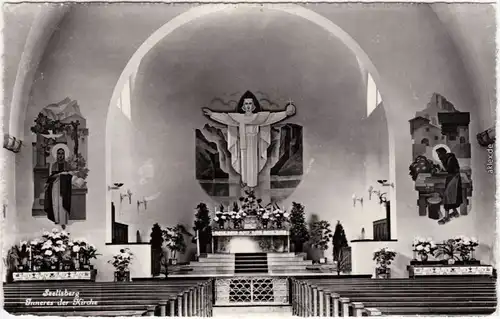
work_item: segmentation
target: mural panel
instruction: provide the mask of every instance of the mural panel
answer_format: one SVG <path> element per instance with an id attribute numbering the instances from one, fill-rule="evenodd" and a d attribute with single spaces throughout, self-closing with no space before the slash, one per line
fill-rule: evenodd
<path id="1" fill-rule="evenodd" d="M 261 197 L 273 202 L 283 199 L 290 195 L 300 182 L 303 171 L 302 140 L 302 126 L 290 123 L 280 124 L 278 123 L 295 114 L 296 110 L 292 101 L 288 101 L 285 106 L 285 110 L 278 110 L 279 104 L 270 100 L 265 94 L 258 92 L 259 98 L 248 90 L 238 100 L 232 99 L 216 98 L 212 100 L 210 108 L 204 108 L 202 112 L 214 122 L 205 125 L 201 130 L 196 130 L 196 177 L 207 194 L 213 197 L 220 202 L 230 203 L 237 200 L 242 194 L 242 189 L 252 189 Z M 216 108 L 225 109 L 224 111 L 212 111 Z"/>
<path id="2" fill-rule="evenodd" d="M 418 204 L 420 216 L 427 216 L 432 219 L 438 220 L 438 224 L 445 224 L 460 216 L 467 215 L 470 209 L 470 203 L 469 199 L 472 195 L 471 160 L 471 147 L 469 137 L 470 114 L 466 112 L 460 112 L 445 98 L 435 92 L 425 110 L 417 113 L 415 117 L 409 121 L 413 142 L 413 162 L 410 167 L 410 174 L 415 183 L 415 187 L 419 195 Z"/>

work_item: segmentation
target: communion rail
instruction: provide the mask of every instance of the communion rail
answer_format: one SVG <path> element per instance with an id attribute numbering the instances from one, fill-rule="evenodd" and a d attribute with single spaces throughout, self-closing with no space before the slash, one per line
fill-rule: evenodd
<path id="1" fill-rule="evenodd" d="M 293 315 L 303 317 L 346 317 L 377 316 L 381 316 L 381 312 L 375 308 L 365 308 L 362 302 L 353 302 L 348 298 L 342 297 L 338 294 L 312 284 L 307 281 L 291 278 L 292 294 L 292 307 Z"/>

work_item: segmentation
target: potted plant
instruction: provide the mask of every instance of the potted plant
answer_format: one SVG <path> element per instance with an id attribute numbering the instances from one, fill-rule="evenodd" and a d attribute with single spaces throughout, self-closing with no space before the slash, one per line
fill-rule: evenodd
<path id="1" fill-rule="evenodd" d="M 461 235 L 463 236 L 457 236 L 455 239 L 457 251 L 460 257 L 460 263 L 469 265 L 470 264 L 478 264 L 479 262 L 474 259 L 473 254 L 474 250 L 478 245 L 478 240 L 472 236 L 471 238 Z"/>
<path id="2" fill-rule="evenodd" d="M 390 278 L 390 269 L 389 267 L 396 255 L 396 254 L 393 250 L 386 247 L 381 249 L 375 250 L 373 256 L 373 260 L 375 260 L 377 265 L 375 274 L 376 278 L 383 278 L 387 279 Z"/>
<path id="3" fill-rule="evenodd" d="M 419 257 L 421 262 L 424 263 L 428 261 L 428 259 L 429 255 L 433 255 L 434 253 L 437 249 L 437 245 L 433 242 L 431 238 L 426 238 L 428 239 L 418 237 L 416 238 L 415 238 L 412 245 L 413 249 L 413 250 Z"/>
<path id="4" fill-rule="evenodd" d="M 345 249 L 349 247 L 348 243 L 343 226 L 341 224 L 338 220 L 336 225 L 334 233 L 332 237 L 333 253 L 333 258 L 336 264 L 337 273 L 339 276 L 341 272 L 346 271 L 349 266 L 350 262 L 348 254 L 347 254 Z"/>
<path id="5" fill-rule="evenodd" d="M 166 244 L 167 248 L 171 251 L 169 262 L 172 266 L 177 264 L 177 260 L 176 256 L 178 252 L 185 253 L 187 247 L 186 242 L 184 236 L 193 236 L 186 229 L 182 224 L 178 224 L 174 227 L 167 227 L 166 230 L 163 230 L 163 234 Z"/>
<path id="6" fill-rule="evenodd" d="M 123 248 L 125 249 L 120 249 L 120 253 L 114 255 L 112 259 L 107 262 L 111 263 L 115 268 L 114 278 L 115 282 L 126 282 L 130 281 L 130 272 L 129 267 L 134 256 L 132 252 L 127 248 Z"/>
<path id="7" fill-rule="evenodd" d="M 458 240 L 454 239 L 448 239 L 438 246 L 434 254 L 436 258 L 442 258 L 442 262 L 445 264 L 455 264 L 455 262 L 459 260 L 458 253 L 459 253 L 458 248 Z"/>
<path id="8" fill-rule="evenodd" d="M 193 229 L 197 237 L 193 237 L 192 243 L 196 243 L 197 238 L 199 240 L 200 250 L 200 254 L 204 254 L 208 252 L 208 246 L 210 245 L 211 241 L 212 230 L 210 224 L 211 220 L 209 214 L 209 210 L 206 204 L 200 203 L 196 208 L 195 218 L 194 225 Z"/>
<path id="9" fill-rule="evenodd" d="M 322 257 L 318 258 L 320 263 L 326 263 L 326 258 L 323 253 L 328 249 L 328 245 L 333 236 L 331 229 L 330 223 L 324 220 L 319 220 L 321 221 L 316 221 L 311 224 L 310 236 L 310 240 L 311 246 L 320 250 Z"/>
<path id="10" fill-rule="evenodd" d="M 303 252 L 303 247 L 304 243 L 308 242 L 309 238 L 309 233 L 306 225 L 304 213 L 304 206 L 299 203 L 293 202 L 292 204 L 292 208 L 290 212 L 290 239 L 294 246 L 294 250 L 297 254 Z"/>
<path id="11" fill-rule="evenodd" d="M 97 251 L 94 245 L 86 243 L 87 242 L 81 242 L 80 245 L 81 248 L 80 251 L 81 269 L 88 270 L 93 269 L 93 266 L 89 263 L 93 259 L 97 259 L 97 256 L 102 254 L 97 253 Z"/>
<path id="12" fill-rule="evenodd" d="M 24 270 L 24 268 L 18 268 L 21 264 L 21 260 L 20 255 L 21 255 L 19 246 L 15 245 L 9 249 L 9 250 L 6 257 L 4 257 L 4 264 L 7 270 L 7 274 L 6 281 L 9 283 L 13 281 L 13 273 L 17 271 Z"/>

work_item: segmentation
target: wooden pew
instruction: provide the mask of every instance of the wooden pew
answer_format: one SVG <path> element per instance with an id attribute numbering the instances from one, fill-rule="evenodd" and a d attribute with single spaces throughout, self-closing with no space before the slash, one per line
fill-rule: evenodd
<path id="1" fill-rule="evenodd" d="M 373 315 L 379 312 L 387 314 L 489 314 L 495 311 L 496 303 L 496 293 L 494 280 L 490 278 L 468 278 L 456 277 L 454 278 L 430 278 L 425 280 L 403 279 L 378 280 L 355 278 L 336 278 L 306 279 L 302 280 L 306 285 L 334 293 L 351 300 L 349 315 L 365 315 L 372 310 L 362 310 L 360 305 L 352 302 L 361 302 L 364 308 L 376 308 Z M 347 311 L 341 311 L 342 316 Z M 314 306 L 311 312 L 314 313 Z"/>
<path id="2" fill-rule="evenodd" d="M 213 285 L 212 280 L 179 280 L 120 283 L 84 283 L 68 282 L 22 283 L 8 284 L 4 286 L 5 306 L 6 311 L 18 314 L 55 315 L 53 314 L 86 315 L 94 314 L 98 316 L 102 315 L 123 316 L 135 316 L 139 314 L 149 316 L 157 315 L 166 316 L 212 316 L 212 293 Z M 49 296 L 41 298 L 43 293 L 46 289 L 55 290 L 79 291 L 79 298 L 96 301 L 97 305 L 74 306 L 70 304 L 66 306 L 58 305 L 34 307 L 25 306 L 26 298 L 37 298 L 45 301 L 62 299 L 60 296 Z M 63 297 L 67 301 L 73 297 Z"/>

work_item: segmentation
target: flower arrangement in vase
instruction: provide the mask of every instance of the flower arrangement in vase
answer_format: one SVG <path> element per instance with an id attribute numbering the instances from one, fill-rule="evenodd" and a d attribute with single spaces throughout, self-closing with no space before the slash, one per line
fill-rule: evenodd
<path id="1" fill-rule="evenodd" d="M 222 203 L 217 211 L 216 209 L 215 216 L 213 219 L 218 225 L 219 229 L 224 229 L 226 221 L 228 221 L 229 214 L 225 212 L 224 211 L 224 205 L 223 207 Z"/>
<path id="2" fill-rule="evenodd" d="M 448 264 L 453 264 L 457 261 L 459 260 L 458 253 L 458 241 L 454 239 L 448 239 L 438 246 L 434 254 L 436 258 L 442 258 L 442 260 Z"/>
<path id="3" fill-rule="evenodd" d="M 275 228 L 278 229 L 283 229 L 283 223 L 289 221 L 289 213 L 284 210 L 280 209 L 280 208 L 276 203 L 275 206 L 274 210 L 272 210 L 270 214 L 270 218 L 274 221 Z"/>
<path id="4" fill-rule="evenodd" d="M 373 260 L 377 263 L 376 272 L 376 278 L 390 278 L 390 266 L 396 255 L 396 252 L 386 247 L 374 251 L 373 256 Z"/>
<path id="5" fill-rule="evenodd" d="M 437 246 L 432 240 L 432 238 L 426 238 L 416 237 L 413 242 L 412 247 L 413 247 L 413 251 L 419 256 L 420 260 L 420 261 L 425 262 L 428 260 L 429 255 L 433 255 L 437 248 Z"/>
<path id="6" fill-rule="evenodd" d="M 265 208 L 261 208 L 258 210 L 257 217 L 263 229 L 267 229 L 269 225 L 269 223 L 272 219 L 271 213 L 270 209 Z"/>
<path id="7" fill-rule="evenodd" d="M 134 254 L 127 248 L 123 248 L 125 249 L 120 249 L 119 253 L 114 255 L 111 260 L 107 261 L 115 267 L 115 276 L 114 278 L 116 282 L 130 281 L 130 272 L 129 267 L 132 261 Z"/>
<path id="8" fill-rule="evenodd" d="M 50 232 L 45 230 L 40 238 L 37 238 L 30 241 L 23 241 L 21 247 L 19 258 L 18 264 L 23 265 L 22 269 L 17 269 L 21 271 L 39 271 L 43 270 L 56 271 L 56 270 L 63 271 L 75 269 L 79 270 L 77 259 L 79 260 L 80 246 L 83 242 L 85 251 L 89 251 L 90 256 L 95 259 L 98 254 L 94 246 L 85 244 L 84 240 L 73 242 L 70 238 L 70 234 L 63 230 L 54 229 Z M 27 257 L 28 262 L 25 261 Z"/>
<path id="9" fill-rule="evenodd" d="M 244 220 L 246 216 L 247 218 L 247 213 L 239 208 L 237 203 L 235 203 L 234 202 L 232 211 L 230 213 L 230 217 L 233 223 L 233 227 L 236 229 L 241 229 L 242 227 L 243 229 L 242 224 Z"/>

